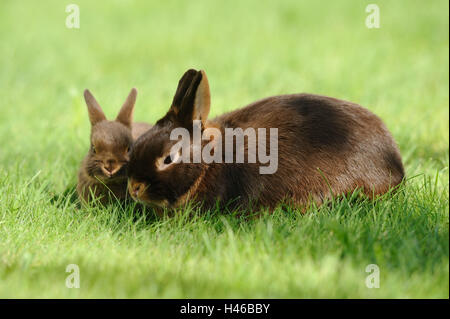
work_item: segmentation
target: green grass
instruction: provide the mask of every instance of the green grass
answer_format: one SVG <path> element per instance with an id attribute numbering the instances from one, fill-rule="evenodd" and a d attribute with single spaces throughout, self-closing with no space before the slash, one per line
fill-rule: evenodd
<path id="1" fill-rule="evenodd" d="M 5 0 L 0 3 L 0 203 L 0 297 L 111 298 L 119 297 L 156 298 L 239 297 L 328 298 L 449 298 L 449 292 L 449 96 L 448 1 L 376 1 L 380 8 L 381 29 L 365 28 L 366 5 L 375 1 L 228 1 L 223 3 L 208 1 L 108 1 L 75 1 L 81 9 L 81 29 L 65 28 L 65 1 L 19 1 Z M 303 215 L 293 208 L 285 207 L 256 219 L 239 217 L 214 211 L 204 216 L 186 208 L 170 219 L 132 213 L 117 206 L 80 209 L 70 194 L 75 184 L 78 165 L 88 148 L 89 124 L 82 94 L 84 88 L 90 88 L 110 118 L 114 116 L 132 86 L 139 90 L 135 116 L 137 120 L 155 122 L 168 108 L 179 77 L 190 67 L 206 69 L 211 87 L 213 116 L 270 95 L 301 92 L 323 94 L 360 103 L 382 117 L 400 146 L 409 180 L 397 194 L 374 202 L 351 198 L 338 200 Z M 80 267 L 81 289 L 68 289 L 65 285 L 67 264 L 76 264 Z M 368 264 L 378 264 L 380 271 L 380 289 L 368 289 L 365 284 Z"/>

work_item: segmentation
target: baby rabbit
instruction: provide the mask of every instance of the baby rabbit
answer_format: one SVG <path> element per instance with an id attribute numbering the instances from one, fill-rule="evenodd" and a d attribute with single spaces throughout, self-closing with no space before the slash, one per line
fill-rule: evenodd
<path id="1" fill-rule="evenodd" d="M 128 168 L 129 192 L 134 199 L 158 207 L 178 207 L 190 199 L 203 203 L 202 209 L 209 209 L 218 203 L 249 209 L 251 205 L 262 206 L 272 209 L 279 203 L 285 201 L 305 208 L 312 201 L 318 204 L 336 195 L 348 193 L 359 187 L 370 197 L 382 194 L 399 184 L 404 179 L 404 171 L 399 150 L 390 133 L 378 117 L 359 105 L 329 97 L 307 94 L 297 94 L 268 97 L 209 121 L 207 119 L 210 108 L 210 94 L 208 81 L 205 72 L 190 69 L 180 79 L 171 107 L 166 115 L 136 141 L 132 149 Z M 244 162 L 240 161 L 226 162 L 222 136 L 226 136 L 227 129 L 247 129 L 268 128 L 278 128 L 277 137 L 268 139 L 270 143 L 278 143 L 278 166 L 275 172 L 261 175 L 260 166 L 262 162 L 258 148 L 258 162 Z M 203 133 L 212 128 L 218 129 L 221 135 L 202 134 L 202 148 L 207 142 L 215 145 L 212 150 L 221 154 L 216 162 L 202 160 L 196 163 L 190 155 L 182 160 L 179 152 L 174 152 L 174 145 L 179 141 L 169 138 L 173 129 L 184 128 L 195 134 L 195 123 Z M 242 149 L 247 159 L 253 156 L 250 143 L 266 137 L 264 131 L 257 130 L 256 136 L 247 135 Z M 188 149 L 195 150 L 195 141 L 191 137 Z M 263 151 L 267 151 L 269 145 L 257 144 Z M 239 148 L 233 145 L 235 152 Z"/>
<path id="2" fill-rule="evenodd" d="M 78 175 L 77 193 L 83 201 L 88 202 L 92 199 L 91 195 L 99 199 L 101 203 L 105 204 L 110 198 L 125 199 L 127 195 L 127 179 L 125 170 L 125 166 L 129 159 L 129 153 L 132 142 L 147 130 L 151 128 L 151 125 L 144 123 L 132 123 L 133 119 L 133 113 L 137 92 L 134 87 L 129 94 L 118 115 L 115 121 L 108 121 L 105 116 L 100 106 L 89 90 L 84 90 L 84 97 L 87 105 L 89 117 L 91 124 L 90 148 L 88 153 L 82 162 Z"/>

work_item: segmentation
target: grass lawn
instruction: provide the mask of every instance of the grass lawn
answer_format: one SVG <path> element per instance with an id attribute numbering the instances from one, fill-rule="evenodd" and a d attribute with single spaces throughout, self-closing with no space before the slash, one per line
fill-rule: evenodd
<path id="1" fill-rule="evenodd" d="M 449 298 L 449 12 L 448 1 L 261 1 L 107 1 L 7 1 L 0 3 L 0 298 L 225 298 L 229 297 L 318 298 Z M 114 117 L 132 86 L 139 89 L 135 120 L 154 122 L 166 113 L 180 76 L 190 67 L 206 70 L 211 85 L 212 101 L 211 116 L 217 115 L 270 95 L 305 92 L 327 95 L 356 102 L 370 109 L 384 120 L 400 146 L 408 178 L 406 186 L 393 196 L 372 202 L 350 197 L 303 213 L 287 206 L 254 220 L 214 211 L 203 216 L 187 208 L 171 219 L 133 213 L 119 206 L 80 208 L 73 195 L 78 166 L 89 147 L 89 122 L 82 94 L 86 87 L 92 91 L 110 118 Z M 369 2 L 379 4 L 381 29 L 370 29 L 365 26 L 366 6 Z M 80 6 L 80 29 L 67 29 L 65 6 L 74 2 Z M 77 264 L 80 270 L 80 289 L 68 289 L 65 284 L 68 264 Z M 366 288 L 366 267 L 369 263 L 379 266 L 380 288 Z"/>

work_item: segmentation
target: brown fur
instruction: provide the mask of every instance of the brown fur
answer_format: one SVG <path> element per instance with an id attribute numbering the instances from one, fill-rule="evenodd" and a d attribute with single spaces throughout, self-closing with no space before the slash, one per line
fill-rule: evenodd
<path id="1" fill-rule="evenodd" d="M 99 199 L 101 203 L 106 203 L 110 198 L 125 199 L 127 195 L 126 165 L 129 159 L 129 152 L 133 142 L 135 140 L 147 130 L 151 128 L 151 125 L 144 123 L 132 123 L 134 106 L 136 98 L 137 91 L 133 88 L 121 109 L 115 121 L 108 121 L 105 116 L 99 104 L 88 90 L 85 91 L 85 98 L 91 123 L 90 150 L 82 162 L 79 170 L 78 177 L 77 191 L 80 199 L 87 202 L 93 199 Z"/>
<path id="2" fill-rule="evenodd" d="M 136 141 L 130 158 L 128 174 L 130 180 L 129 191 L 137 199 L 146 203 L 169 207 L 177 207 L 192 199 L 202 202 L 205 208 L 213 207 L 217 201 L 223 204 L 231 203 L 232 207 L 249 208 L 252 204 L 257 208 L 262 206 L 272 208 L 281 202 L 288 201 L 300 206 L 306 206 L 311 200 L 318 204 L 334 196 L 347 193 L 360 188 L 370 197 L 382 194 L 399 184 L 404 179 L 404 170 L 398 148 L 387 128 L 377 116 L 357 104 L 328 97 L 308 94 L 295 94 L 269 97 L 232 112 L 220 116 L 209 122 L 205 121 L 209 110 L 209 88 L 204 71 L 188 70 L 180 81 L 171 107 L 168 112 L 155 126 Z M 165 154 L 176 141 L 169 141 L 170 131 L 178 126 L 192 130 L 192 119 L 201 119 L 204 127 L 213 126 L 221 129 L 224 138 L 224 128 L 268 128 L 278 128 L 278 169 L 274 175 L 259 175 L 260 163 L 174 163 L 164 171 L 157 171 L 155 161 Z M 199 98 L 197 92 L 203 92 L 203 98 Z"/>

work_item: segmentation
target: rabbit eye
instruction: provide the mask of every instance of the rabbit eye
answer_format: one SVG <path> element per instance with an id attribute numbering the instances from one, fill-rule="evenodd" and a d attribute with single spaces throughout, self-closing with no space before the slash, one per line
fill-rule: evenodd
<path id="1" fill-rule="evenodd" d="M 166 169 L 167 168 L 172 166 L 172 164 L 177 163 L 178 163 L 180 158 L 179 153 L 174 153 L 167 155 L 164 158 L 163 156 L 159 158 L 158 159 L 155 164 L 156 164 L 156 168 L 161 171 Z"/>
<path id="2" fill-rule="evenodd" d="M 169 154 L 164 160 L 164 164 L 168 165 L 169 164 L 172 162 L 171 156 Z"/>
<path id="3" fill-rule="evenodd" d="M 131 150 L 131 146 L 128 146 L 126 150 L 126 151 L 128 154 Z"/>

